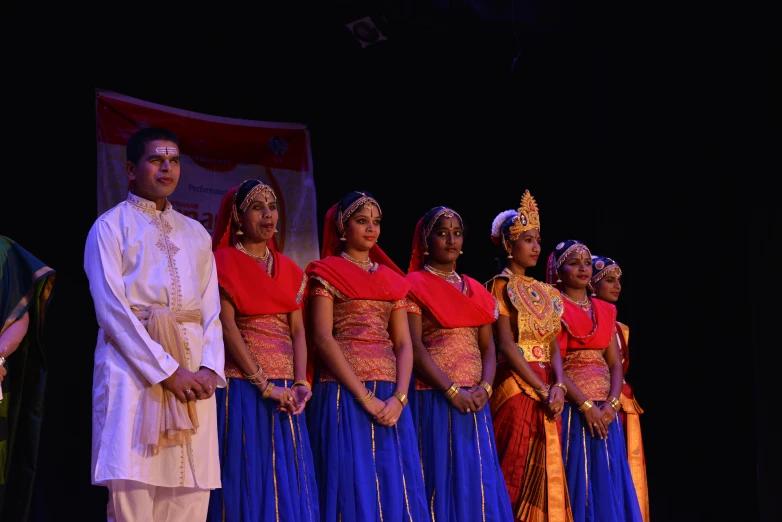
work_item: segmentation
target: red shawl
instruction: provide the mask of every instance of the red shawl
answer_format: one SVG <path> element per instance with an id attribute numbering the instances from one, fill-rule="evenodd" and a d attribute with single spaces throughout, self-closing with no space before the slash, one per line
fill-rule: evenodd
<path id="1" fill-rule="evenodd" d="M 382 250 L 376 243 L 369 252 L 369 258 L 374 262 L 379 263 L 378 269 L 371 274 L 340 256 L 341 246 L 340 237 L 336 223 L 338 204 L 334 204 L 327 212 L 324 219 L 323 243 L 321 250 L 321 259 L 310 262 L 305 271 L 309 279 L 315 276 L 323 279 L 348 298 L 387 301 L 397 301 L 405 298 L 409 289 L 409 284 L 404 274 Z M 308 326 L 308 353 L 307 378 L 312 384 L 314 377 L 314 367 L 320 364 L 310 337 L 311 330 Z M 309 284 L 304 296 L 304 306 L 305 318 L 309 305 Z"/>
<path id="2" fill-rule="evenodd" d="M 214 253 L 219 284 L 224 290 L 230 294 L 240 315 L 254 315 L 288 313 L 299 309 L 300 305 L 295 302 L 300 289 L 303 277 L 303 271 L 293 260 L 272 249 L 274 273 L 271 277 L 254 259 L 232 247 L 220 248 Z"/>
<path id="3" fill-rule="evenodd" d="M 341 257 L 332 255 L 324 259 L 313 261 L 309 264 L 305 271 L 309 277 L 317 276 L 325 280 L 342 294 L 351 299 L 361 299 L 385 301 L 397 301 L 405 298 L 409 289 L 409 285 L 405 277 L 386 265 L 380 264 L 374 273 L 370 273 Z"/>
<path id="4" fill-rule="evenodd" d="M 495 322 L 496 299 L 484 287 L 481 283 L 467 276 L 461 275 L 467 284 L 468 291 L 466 295 L 440 277 L 425 270 L 419 270 L 406 275 L 410 285 L 409 295 L 422 307 L 426 309 L 443 328 L 453 328 L 481 326 Z"/>
<path id="5" fill-rule="evenodd" d="M 617 313 L 615 305 L 598 299 L 591 299 L 592 306 L 597 324 L 596 328 L 588 314 L 577 305 L 576 305 L 563 298 L 564 310 L 561 318 L 562 328 L 558 338 L 563 358 L 567 349 L 605 349 L 610 344 L 614 329 Z"/>

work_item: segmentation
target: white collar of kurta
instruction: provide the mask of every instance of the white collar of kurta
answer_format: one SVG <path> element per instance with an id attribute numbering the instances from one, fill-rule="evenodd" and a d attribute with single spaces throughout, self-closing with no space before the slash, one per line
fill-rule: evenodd
<path id="1" fill-rule="evenodd" d="M 155 203 L 148 200 L 140 197 L 136 195 L 131 192 L 128 192 L 128 201 L 132 204 L 147 210 L 155 211 L 156 207 Z M 167 199 L 163 211 L 164 212 L 168 212 L 173 208 L 170 202 Z"/>

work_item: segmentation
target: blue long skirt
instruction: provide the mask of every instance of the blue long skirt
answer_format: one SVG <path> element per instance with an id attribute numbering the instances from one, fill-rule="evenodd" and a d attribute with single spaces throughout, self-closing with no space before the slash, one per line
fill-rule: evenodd
<path id="1" fill-rule="evenodd" d="M 610 424 L 607 439 L 592 437 L 576 405 L 566 401 L 562 416 L 562 450 L 570 497 L 572 513 L 576 522 L 609 521 L 642 522 L 642 517 L 627 458 L 622 424 L 619 416 Z M 603 401 L 594 401 L 598 407 Z"/>
<path id="2" fill-rule="evenodd" d="M 512 522 L 514 518 L 510 500 L 498 458 L 493 426 L 488 403 L 478 412 L 462 413 L 455 409 L 440 390 L 417 390 L 412 393 L 410 405 L 416 427 L 422 459 L 426 492 L 433 520 L 440 522 Z"/>
<path id="3" fill-rule="evenodd" d="M 408 407 L 404 409 L 395 426 L 387 427 L 378 424 L 344 386 L 336 382 L 316 383 L 313 388 L 313 396 L 307 418 L 319 489 L 321 520 L 326 522 L 426 522 L 430 520 L 426 502 L 424 483 L 413 420 Z M 368 381 L 364 383 L 380 400 L 386 400 L 395 391 L 395 382 Z"/>
<path id="4" fill-rule="evenodd" d="M 228 379 L 228 387 L 216 389 L 218 427 L 222 488 L 211 491 L 207 521 L 212 522 L 319 522 L 320 518 L 314 466 L 304 412 L 298 415 L 276 412 L 276 401 L 261 398 L 261 391 L 248 381 L 241 379 Z M 271 380 L 277 386 L 290 386 L 293 381 Z"/>

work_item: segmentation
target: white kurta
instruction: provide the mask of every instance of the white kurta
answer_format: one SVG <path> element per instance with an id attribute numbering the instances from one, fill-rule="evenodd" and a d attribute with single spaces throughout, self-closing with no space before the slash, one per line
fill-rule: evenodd
<path id="1" fill-rule="evenodd" d="M 113 479 L 129 479 L 157 486 L 211 489 L 221 487 L 218 447 L 215 398 L 196 402 L 199 425 L 190 445 L 161 448 L 154 457 L 148 449 L 135 443 L 134 432 L 140 421 L 140 400 L 143 389 L 162 381 L 176 370 L 178 364 L 148 333 L 131 309 L 145 310 L 151 304 L 161 304 L 175 311 L 201 309 L 202 323 L 179 323 L 189 354 L 188 369 L 196 371 L 202 366 L 212 369 L 218 376 L 218 387 L 225 387 L 223 338 L 219 317 L 220 307 L 217 276 L 209 233 L 200 223 L 172 209 L 167 201 L 164 211 L 156 211 L 154 203 L 131 194 L 126 200 L 106 212 L 93 224 L 86 241 L 84 266 L 89 282 L 99 328 L 94 360 L 92 432 L 92 484 L 100 484 Z"/>

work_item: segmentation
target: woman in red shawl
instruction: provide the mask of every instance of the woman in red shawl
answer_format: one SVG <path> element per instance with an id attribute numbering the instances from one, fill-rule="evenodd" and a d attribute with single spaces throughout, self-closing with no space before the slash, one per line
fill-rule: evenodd
<path id="1" fill-rule="evenodd" d="M 301 306 L 306 279 L 302 269 L 276 248 L 275 234 L 279 215 L 276 196 L 271 187 L 256 179 L 249 179 L 228 192 L 223 198 L 216 222 L 213 244 L 221 299 L 221 319 L 226 354 L 225 371 L 227 386 L 216 390 L 222 488 L 212 490 L 207 521 L 310 521 L 319 519 L 317 490 L 306 422 L 301 414 L 311 396 L 310 383 L 306 380 L 307 350 Z"/>
<path id="2" fill-rule="evenodd" d="M 569 240 L 558 244 L 549 257 L 547 267 L 547 282 L 557 285 L 564 299 L 564 310 L 561 318 L 562 328 L 558 337 L 559 345 L 565 353 L 563 365 L 568 393 L 562 416 L 562 452 L 573 514 L 576 522 L 599 520 L 642 522 L 642 517 L 625 450 L 623 428 L 617 414 L 620 408 L 619 396 L 621 392 L 623 375 L 620 352 L 615 333 L 616 308 L 613 304 L 597 299 L 591 299 L 587 291 L 593 271 L 591 254 L 586 245 L 576 240 Z"/>
<path id="3" fill-rule="evenodd" d="M 498 315 L 498 301 L 477 281 L 455 271 L 456 260 L 462 252 L 464 228 L 461 216 L 449 207 L 438 206 L 430 210 L 419 220 L 414 233 L 412 252 L 407 278 L 410 284 L 408 315 L 415 356 L 415 390 L 411 397 L 411 409 L 418 433 L 428 501 L 434 520 L 445 522 L 513 522 L 512 508 L 498 459 L 491 416 L 487 404 L 492 392 L 496 363 L 492 326 Z"/>
<path id="4" fill-rule="evenodd" d="M 519 209 L 503 211 L 493 220 L 491 238 L 500 249 L 505 264 L 501 272 L 487 283 L 487 287 L 499 302 L 499 318 L 494 324 L 494 334 L 499 350 L 496 388 L 490 402 L 499 457 L 512 504 L 516 521 L 573 521 L 562 462 L 558 420 L 564 405 L 565 385 L 557 334 L 560 330 L 560 318 L 563 306 L 561 297 L 555 288 L 526 275 L 526 270 L 537 264 L 541 249 L 540 220 L 537 204 L 528 190 L 523 193 Z"/>
<path id="5" fill-rule="evenodd" d="M 413 419 L 406 405 L 413 364 L 412 346 L 408 327 L 405 300 L 409 287 L 403 272 L 377 246 L 382 214 L 378 202 L 367 192 L 350 192 L 328 210 L 325 219 L 321 259 L 312 263 L 305 269 L 309 279 L 307 314 L 308 333 L 315 354 L 313 403 L 307 413 L 319 487 L 322 522 L 352 521 L 373 522 L 429 521 L 429 516 Z"/>
<path id="6" fill-rule="evenodd" d="M 645 522 L 649 522 L 650 517 L 646 467 L 640 421 L 640 415 L 643 411 L 635 398 L 633 387 L 623 378 L 622 392 L 619 398 L 621 407 L 619 414 L 624 429 L 627 454 L 634 485 L 637 493 L 642 514 Z M 621 281 L 622 271 L 618 264 L 611 258 L 592 255 L 593 275 L 591 279 L 591 284 L 594 292 L 593 297 L 615 304 L 618 300 L 622 287 Z M 623 374 L 626 378 L 629 367 L 629 326 L 616 320 L 616 336 L 619 346 L 622 363 Z"/>

